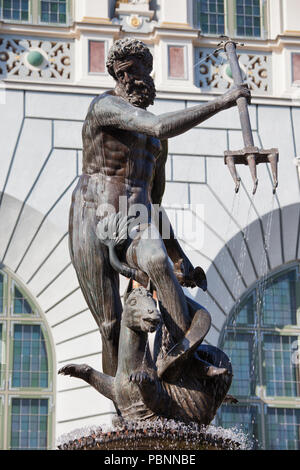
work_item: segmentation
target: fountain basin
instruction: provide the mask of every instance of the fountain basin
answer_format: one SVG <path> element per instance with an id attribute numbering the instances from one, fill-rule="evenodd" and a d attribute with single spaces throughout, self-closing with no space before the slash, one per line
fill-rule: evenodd
<path id="1" fill-rule="evenodd" d="M 105 430 L 100 427 L 89 431 L 79 430 L 67 435 L 61 437 L 58 444 L 58 450 L 172 450 L 245 450 L 251 448 L 245 435 L 241 432 L 219 428 L 212 426 L 202 426 L 195 424 L 188 425 L 172 421 L 156 422 L 144 422 L 126 423 L 111 429 Z"/>

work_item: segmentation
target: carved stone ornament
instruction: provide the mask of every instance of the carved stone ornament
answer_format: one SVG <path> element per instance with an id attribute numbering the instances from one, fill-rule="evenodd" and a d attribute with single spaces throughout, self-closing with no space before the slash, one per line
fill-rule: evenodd
<path id="1" fill-rule="evenodd" d="M 120 1 L 116 3 L 116 7 L 115 12 L 116 18 L 112 21 L 115 23 L 121 24 L 124 31 L 132 32 L 134 31 L 145 32 L 149 32 L 153 30 L 154 24 L 157 23 L 153 21 L 154 11 L 150 10 L 148 0 L 128 0 L 126 1 Z"/>
<path id="2" fill-rule="evenodd" d="M 0 37 L 0 75 L 2 79 L 27 80 L 68 81 L 72 80 L 72 70 L 73 42 L 60 40 L 32 39 L 22 37 L 4 36 Z"/>
<path id="3" fill-rule="evenodd" d="M 203 49 L 198 48 L 196 51 L 195 63 L 196 73 L 196 85 L 200 87 L 203 91 L 224 91 L 230 88 L 233 83 L 230 67 L 228 63 L 224 52 L 216 52 L 212 49 Z M 271 71 L 271 55 L 268 53 L 259 54 L 248 51 L 238 52 L 238 57 L 244 80 L 248 85 L 250 89 L 255 94 L 268 94 L 272 92 Z"/>

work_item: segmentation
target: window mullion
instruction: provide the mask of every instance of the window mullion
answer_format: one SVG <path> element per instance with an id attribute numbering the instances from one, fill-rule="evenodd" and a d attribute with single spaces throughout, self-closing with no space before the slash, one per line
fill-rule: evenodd
<path id="1" fill-rule="evenodd" d="M 262 448 L 265 449 L 267 448 L 267 434 L 266 421 L 267 405 L 263 402 L 262 401 L 260 406 L 261 412 L 261 434 Z"/>
<path id="2" fill-rule="evenodd" d="M 262 308 L 263 300 L 260 286 L 258 284 L 258 288 L 256 290 L 256 312 L 257 318 L 256 322 L 257 330 L 257 337 L 258 359 L 258 379 L 259 385 L 260 387 L 264 386 L 264 381 L 263 379 L 264 375 L 263 364 L 262 341 L 262 333 L 261 329 L 262 319 Z"/>
<path id="3" fill-rule="evenodd" d="M 32 22 L 34 24 L 38 24 L 39 20 L 39 8 L 40 0 L 31 0 L 30 3 L 30 7 Z"/>
<path id="4" fill-rule="evenodd" d="M 5 390 L 6 388 L 6 381 L 7 361 L 7 354 L 6 350 L 7 342 L 7 323 L 6 321 L 2 322 L 1 320 L 2 329 L 0 346 L 1 350 L 0 354 L 1 364 L 0 385 L 1 389 L 0 392 L 1 394 L 1 390 Z"/>
<path id="5" fill-rule="evenodd" d="M 261 35 L 262 39 L 266 39 L 267 38 L 268 26 L 268 1 L 266 0 L 261 0 Z"/>
<path id="6" fill-rule="evenodd" d="M 8 391 L 9 391 L 10 371 L 10 365 L 11 367 L 10 360 L 11 356 L 10 353 L 11 343 L 10 345 L 11 337 L 11 323 L 9 318 L 6 323 L 6 330 L 5 359 L 6 364 L 5 371 L 5 383 L 4 388 L 5 392 L 4 413 L 4 420 L 3 422 L 4 430 L 7 431 L 9 424 L 9 401 L 10 397 Z M 4 449 L 8 449 L 9 443 L 9 439 L 8 432 L 4 432 L 4 441 L 3 443 Z M 10 300 L 10 279 L 8 275 L 9 280 L 8 285 L 9 289 L 8 290 L 8 297 Z M 8 315 L 10 312 L 10 307 L 9 309 L 10 304 L 8 304 Z"/>

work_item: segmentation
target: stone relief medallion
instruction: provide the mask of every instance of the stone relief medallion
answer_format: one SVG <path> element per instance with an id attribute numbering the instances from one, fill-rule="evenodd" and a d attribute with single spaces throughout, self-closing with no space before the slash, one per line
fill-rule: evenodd
<path id="1" fill-rule="evenodd" d="M 22 58 L 25 66 L 29 69 L 34 71 L 35 70 L 41 70 L 46 68 L 49 64 L 49 62 L 48 57 L 46 52 L 40 48 L 31 48 L 26 52 L 24 53 Z"/>

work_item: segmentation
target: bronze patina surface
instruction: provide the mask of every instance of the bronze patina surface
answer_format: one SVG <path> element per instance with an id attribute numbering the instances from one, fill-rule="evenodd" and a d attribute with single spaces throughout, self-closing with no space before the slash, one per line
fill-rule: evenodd
<path id="1" fill-rule="evenodd" d="M 223 400 L 235 400 L 227 395 L 232 379 L 231 365 L 227 356 L 217 348 L 201 344 L 209 330 L 211 322 L 210 314 L 199 304 L 185 296 L 181 286 L 207 288 L 205 273 L 201 267 L 194 267 L 180 246 L 169 223 L 160 209 L 165 187 L 165 166 L 167 158 L 167 139 L 180 135 L 222 110 L 233 107 L 241 96 L 250 101 L 250 91 L 243 86 L 235 87 L 223 95 L 207 103 L 157 116 L 146 110 L 155 98 L 155 87 L 151 77 L 152 57 L 148 48 L 141 41 L 127 38 L 116 42 L 108 54 L 107 69 L 116 81 L 116 88 L 96 97 L 90 105 L 83 128 L 83 172 L 73 194 L 69 227 L 71 256 L 83 294 L 99 328 L 102 340 L 102 358 L 103 374 L 87 365 L 70 364 L 61 369 L 59 373 L 83 379 L 114 402 L 120 418 L 141 421 L 163 417 L 189 423 L 210 424 Z M 122 309 L 119 289 L 119 273 L 131 278 Z M 148 348 L 148 333 L 157 331 L 153 352 Z M 137 281 L 145 287 L 132 288 L 132 281 Z M 167 237 L 162 228 L 167 223 L 169 228 Z M 158 306 L 151 294 L 157 292 Z M 137 204 L 140 209 L 137 217 Z"/>

